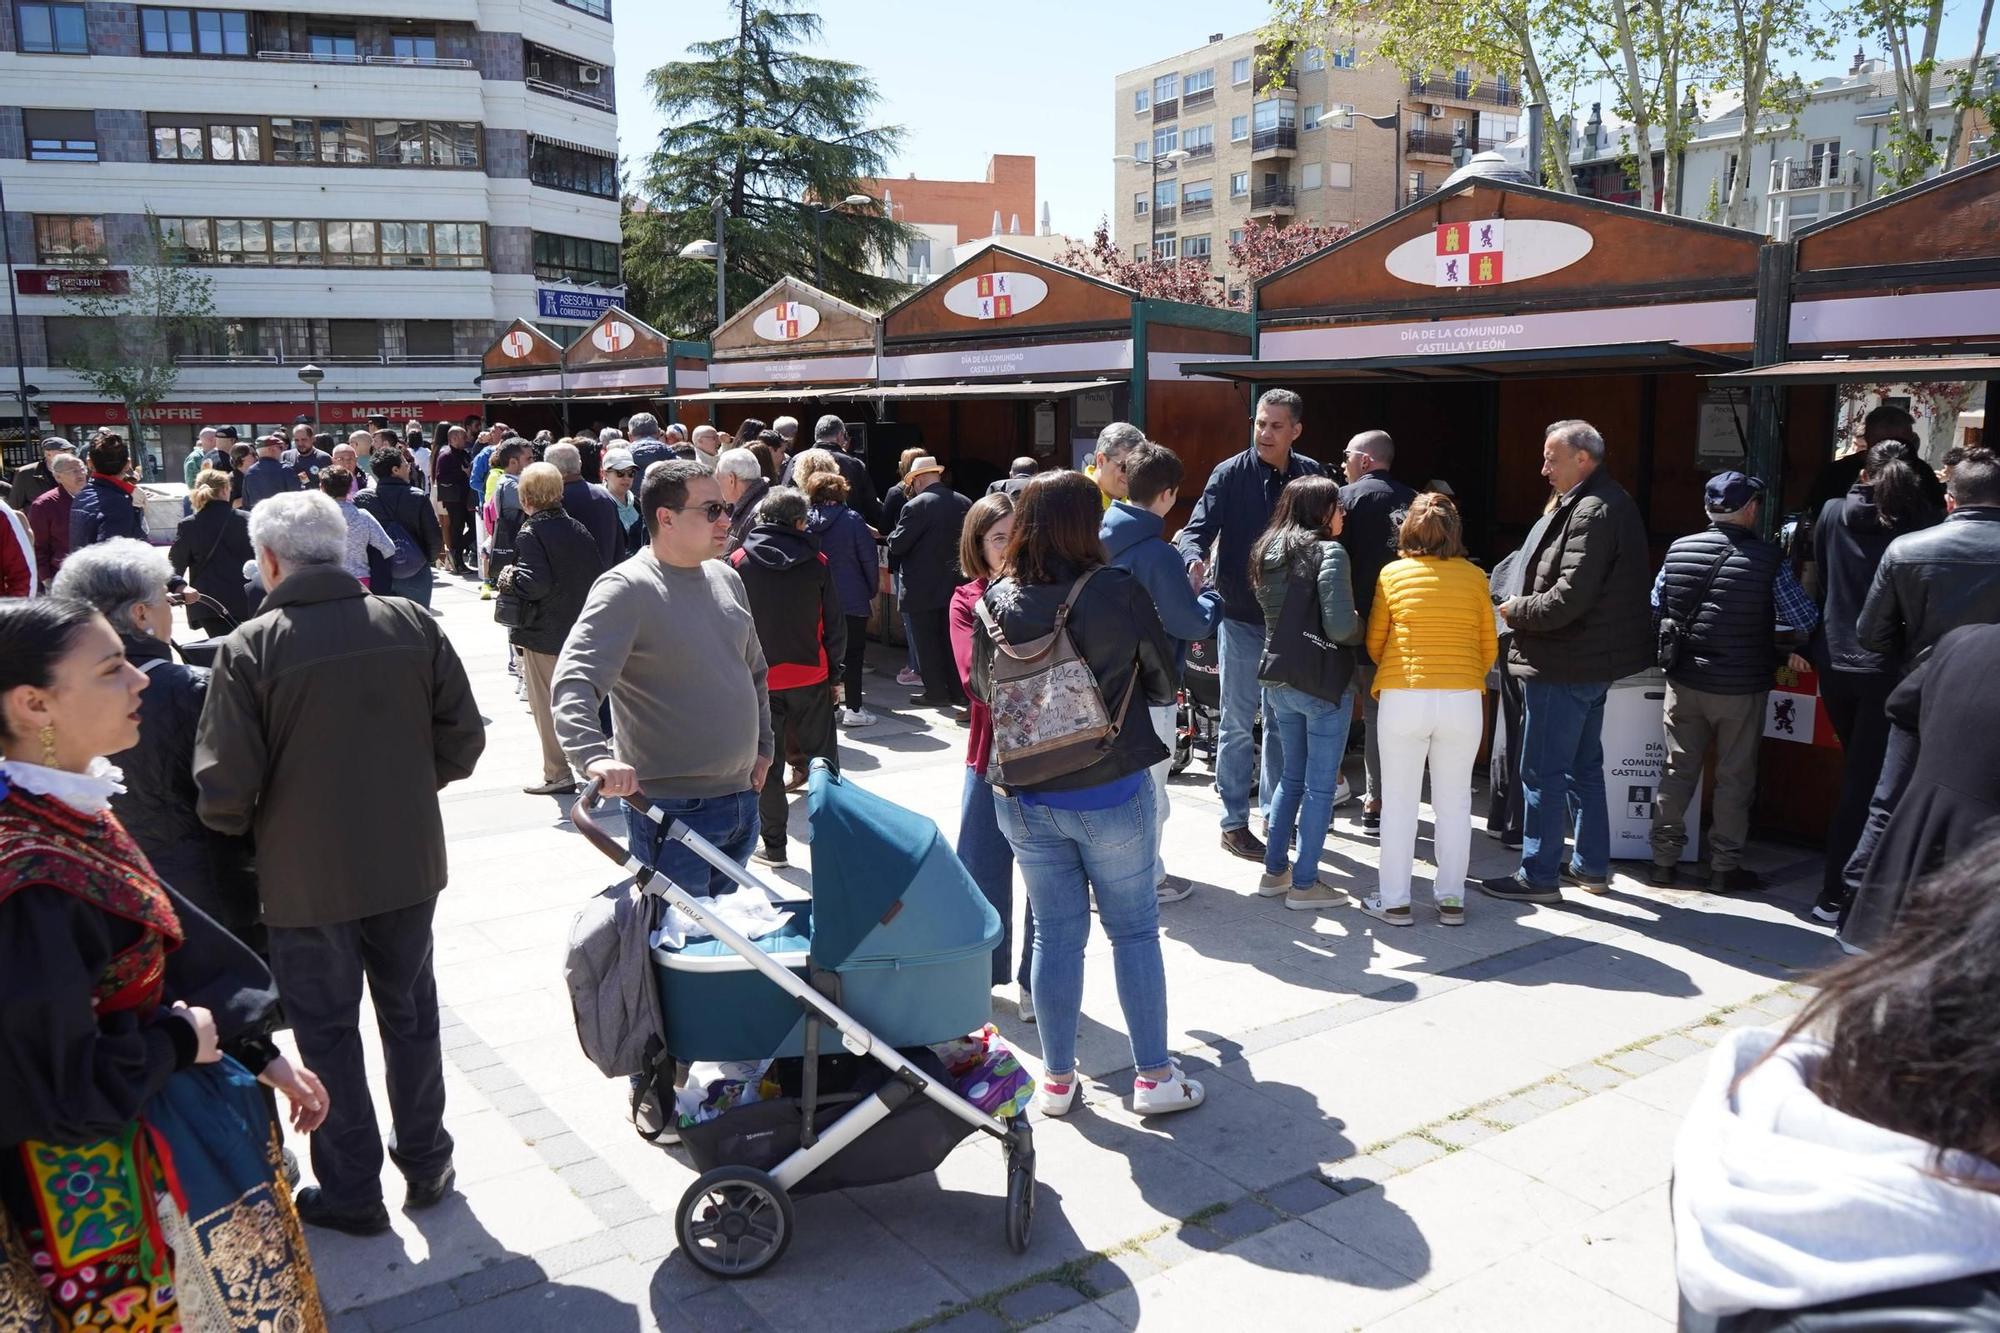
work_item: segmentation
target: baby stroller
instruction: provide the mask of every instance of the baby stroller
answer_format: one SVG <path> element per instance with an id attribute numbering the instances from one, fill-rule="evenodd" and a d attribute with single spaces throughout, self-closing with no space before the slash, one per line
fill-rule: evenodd
<path id="1" fill-rule="evenodd" d="M 790 1244 L 794 1195 L 893 1181 L 933 1170 L 968 1135 L 982 1131 L 1003 1144 L 1006 1158 L 1005 1235 L 1015 1253 L 1026 1251 L 1032 1219 L 1035 1169 L 1031 1131 L 1024 1113 L 999 1122 L 953 1090 L 941 1061 L 927 1047 L 978 1032 L 991 1016 L 990 953 L 1001 937 L 999 919 L 932 822 L 857 788 L 815 760 L 807 789 L 815 866 L 813 894 L 766 885 L 676 819 L 664 830 L 748 892 L 769 898 L 786 920 L 752 940 L 730 926 L 716 900 L 695 897 L 628 854 L 595 820 L 600 782 L 588 783 L 570 813 L 577 830 L 697 927 L 678 943 L 659 942 L 651 952 L 669 1053 L 678 1062 L 770 1061 L 776 1094 L 725 1109 L 716 1118 L 681 1128 L 682 1142 L 702 1174 L 679 1201 L 675 1229 L 682 1249 L 698 1267 L 723 1278 L 745 1278 L 773 1264 Z M 845 1054 L 819 1054 L 829 1033 Z M 660 810 L 642 812 L 664 825 Z"/>
<path id="2" fill-rule="evenodd" d="M 1217 638 L 1211 637 L 1188 644 L 1177 698 L 1176 741 L 1169 772 L 1177 774 L 1187 769 L 1198 749 L 1211 767 L 1215 766 L 1219 731 L 1220 703 L 1220 664 Z"/>

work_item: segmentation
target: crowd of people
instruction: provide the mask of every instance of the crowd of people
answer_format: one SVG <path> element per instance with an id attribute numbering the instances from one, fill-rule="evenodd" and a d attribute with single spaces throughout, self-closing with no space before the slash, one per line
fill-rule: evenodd
<path id="1" fill-rule="evenodd" d="M 991 976 L 1042 1035 L 1041 1114 L 1071 1111 L 1091 914 L 1107 936 L 1140 1116 L 1189 1111 L 1205 1098 L 1170 1050 L 1159 913 L 1196 891 L 1164 850 L 1181 673 L 1192 643 L 1214 639 L 1221 675 L 1216 775 L 1222 849 L 1257 866 L 1255 890 L 1299 911 L 1351 910 L 1389 927 L 1410 927 L 1422 804 L 1432 808 L 1430 905 L 1442 927 L 1465 923 L 1469 887 L 1497 900 L 1546 904 L 1611 887 L 1602 730 L 1612 685 L 1653 668 L 1664 672 L 1666 761 L 1652 814 L 1650 884 L 1743 893 L 1764 887 L 1746 860 L 1766 697 L 1781 664 L 1815 671 L 1844 756 L 1817 917 L 1858 954 L 1814 1005 L 1832 1030 L 1734 1043 L 1732 1087 L 1806 1081 L 1820 1099 L 1955 1152 L 1987 1155 L 1954 1177 L 1990 1189 L 1987 1130 L 1865 1096 L 1857 1005 L 1904 994 L 1918 938 L 1958 948 L 1936 895 L 2000 815 L 2000 767 L 1977 742 L 1981 674 L 2000 645 L 2000 461 L 1982 448 L 1953 452 L 1941 481 L 1920 459 L 1908 414 L 1878 408 L 1789 552 L 1764 537 L 1764 482 L 1732 470 L 1705 481 L 1706 525 L 1653 558 L 1641 512 L 1605 465 L 1612 445 L 1586 420 L 1559 420 L 1543 432 L 1544 513 L 1490 572 L 1472 560 L 1456 498 L 1396 478 L 1396 442 L 1380 429 L 1350 438 L 1335 476 L 1300 450 L 1305 402 L 1282 388 L 1257 400 L 1250 446 L 1212 468 L 1171 540 L 1187 474 L 1179 454 L 1126 422 L 1107 426 L 1080 471 L 1021 459 L 976 502 L 953 490 L 945 459 L 913 449 L 883 497 L 839 416 L 688 429 L 642 414 L 594 434 L 525 438 L 505 425 L 358 429 L 341 443 L 306 422 L 248 443 L 206 429 L 187 465 L 187 509 L 166 551 L 149 544 L 124 440 L 104 433 L 79 456 L 59 438 L 15 478 L 0 546 L 0 920 L 5 1101 L 0 1179 L 10 1253 L 49 1254 L 40 1145 L 67 1164 L 86 1141 L 107 1173 L 134 1170 L 135 1128 L 169 1087 L 213 1100 L 262 1084 L 310 1137 L 315 1184 L 295 1196 L 303 1221 L 364 1236 L 389 1227 L 358 1021 L 364 980 L 382 1036 L 392 1127 L 386 1150 L 420 1209 L 452 1191 L 431 938 L 446 856 L 437 791 L 472 772 L 485 737 L 464 669 L 429 609 L 437 576 L 461 577 L 490 603 L 541 746 L 530 795 L 640 797 L 740 864 L 788 865 L 788 800 L 814 761 L 840 766 L 839 732 L 879 722 L 863 703 L 867 630 L 881 593 L 894 590 L 910 648 L 895 678 L 913 705 L 968 736 L 956 851 L 1004 925 Z M 1498 683 L 1492 833 L 1521 854 L 1512 873 L 1469 881 L 1474 766 Z M 631 853 L 694 892 L 727 893 L 733 882 L 632 810 Z M 1706 1180 L 1676 1207 L 1716 1267 L 1742 1219 L 1712 1210 Z M 173 1268 L 205 1257 L 106 1250 L 152 1301 L 172 1301 Z M 1691 1270 L 1682 1273 L 1698 1309 L 1741 1310 L 1741 1275 Z M 174 603 L 214 641 L 211 670 L 173 660 Z M 1372 877 L 1325 868 L 1334 837 L 1380 847 Z M 1699 859 L 1685 865 L 1694 792 L 1713 764 L 1712 814 Z M 80 1321 L 107 1284 L 71 1283 L 42 1293 Z M 363 829 L 327 815 L 326 791 L 368 790 Z M 311 1270 L 302 1253 L 275 1255 L 306 1303 Z M 648 1137 L 669 1137 L 665 1107 L 634 1107 Z M 295 1032 L 296 1065 L 269 1041 L 279 1020 Z M 1358 801 L 1342 770 L 1359 727 Z M 359 692 L 372 744 L 350 745 Z"/>

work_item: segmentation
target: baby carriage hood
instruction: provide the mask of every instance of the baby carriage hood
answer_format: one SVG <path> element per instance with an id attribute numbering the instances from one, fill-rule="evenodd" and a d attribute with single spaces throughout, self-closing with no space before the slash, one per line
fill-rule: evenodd
<path id="1" fill-rule="evenodd" d="M 894 960 L 913 963 L 990 953 L 1002 935 L 999 917 L 931 821 L 841 780 L 816 764 L 808 788 L 815 876 L 811 957 L 818 968 L 837 970 Z"/>

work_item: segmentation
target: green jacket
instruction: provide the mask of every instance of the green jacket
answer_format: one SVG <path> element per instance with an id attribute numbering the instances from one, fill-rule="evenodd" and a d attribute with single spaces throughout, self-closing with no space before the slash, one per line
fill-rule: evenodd
<path id="1" fill-rule="evenodd" d="M 1318 540 L 1295 550 L 1297 573 L 1314 578 L 1319 603 L 1322 631 L 1329 640 L 1344 644 L 1359 644 L 1364 628 L 1357 613 L 1350 571 L 1352 559 L 1336 540 Z M 1280 617 L 1289 581 L 1285 558 L 1275 545 L 1266 550 L 1254 590 L 1265 621 L 1265 648 L 1267 652 Z"/>

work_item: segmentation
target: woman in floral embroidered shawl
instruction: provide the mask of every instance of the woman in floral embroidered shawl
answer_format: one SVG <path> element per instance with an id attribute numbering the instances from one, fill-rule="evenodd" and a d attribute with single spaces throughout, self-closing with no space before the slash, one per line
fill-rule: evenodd
<path id="1" fill-rule="evenodd" d="M 287 1096 L 294 1128 L 309 1132 L 325 1118 L 326 1092 L 311 1072 L 291 1065 L 267 1039 L 277 997 L 271 976 L 255 955 L 162 883 L 108 808 L 120 774 L 101 758 L 135 744 L 144 675 L 125 660 L 119 638 L 103 617 L 81 602 L 49 597 L 0 601 L 0 1329 L 90 1329 L 95 1333 L 271 1327 L 313 1333 L 325 1323 L 296 1215 L 276 1171 L 281 1143 L 248 1070 Z"/>

